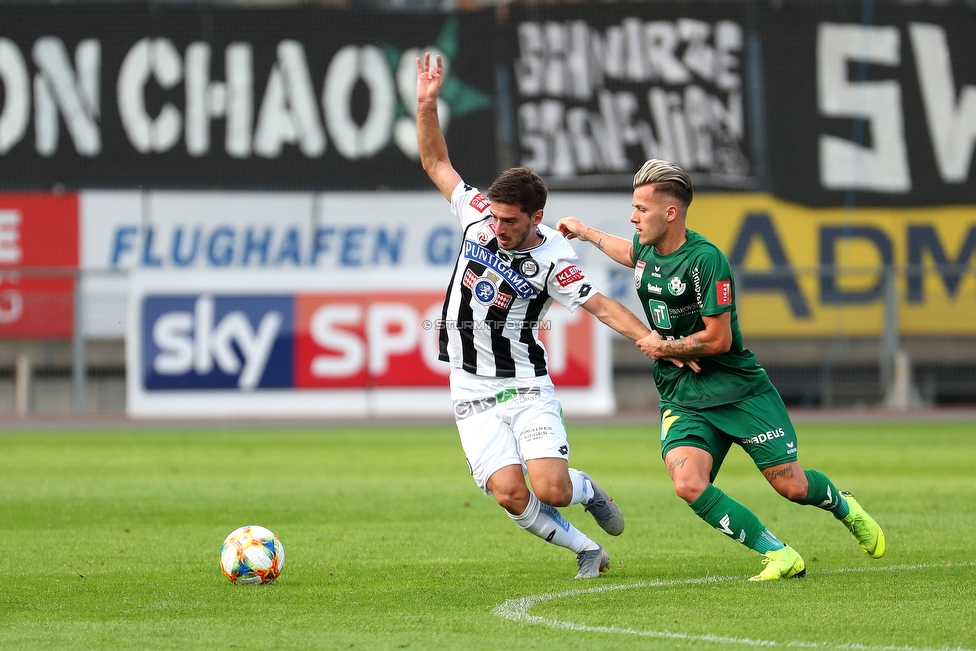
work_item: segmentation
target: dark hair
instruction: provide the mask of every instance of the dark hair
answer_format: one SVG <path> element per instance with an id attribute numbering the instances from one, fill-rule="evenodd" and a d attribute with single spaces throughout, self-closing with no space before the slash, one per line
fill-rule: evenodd
<path id="1" fill-rule="evenodd" d="M 531 170 L 525 167 L 517 167 L 508 170 L 501 174 L 491 185 L 487 191 L 487 197 L 490 201 L 520 206 L 520 210 L 531 216 L 545 207 L 548 194 L 548 189 L 541 177 Z"/>

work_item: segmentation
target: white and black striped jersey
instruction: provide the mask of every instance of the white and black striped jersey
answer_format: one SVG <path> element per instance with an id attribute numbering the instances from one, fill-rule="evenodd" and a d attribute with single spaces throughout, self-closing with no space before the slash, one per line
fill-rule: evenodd
<path id="1" fill-rule="evenodd" d="M 451 367 L 481 376 L 504 378 L 540 377 L 548 374 L 546 352 L 539 339 L 539 327 L 553 299 L 572 311 L 587 301 L 595 292 L 578 266 L 578 258 L 572 246 L 555 230 L 543 225 L 537 227 L 543 243 L 529 249 L 514 251 L 500 249 L 494 233 L 489 200 L 476 189 L 461 182 L 452 193 L 452 213 L 459 218 L 463 231 L 463 240 L 447 292 L 439 328 L 439 359 L 450 362 Z"/>

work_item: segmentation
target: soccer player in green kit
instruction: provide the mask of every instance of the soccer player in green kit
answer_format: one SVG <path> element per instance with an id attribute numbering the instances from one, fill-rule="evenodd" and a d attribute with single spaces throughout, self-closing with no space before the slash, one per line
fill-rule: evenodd
<path id="1" fill-rule="evenodd" d="M 689 174 L 672 162 L 649 159 L 634 177 L 633 212 L 630 221 L 637 229 L 632 241 L 606 234 L 569 217 L 558 221 L 557 228 L 566 238 L 589 242 L 620 264 L 633 268 L 638 295 L 653 332 L 636 343 L 654 362 L 654 379 L 660 394 L 662 455 L 677 492 L 706 523 L 764 556 L 765 569 L 749 580 L 762 581 L 805 576 L 803 557 L 768 530 L 751 510 L 712 484 L 732 444 L 741 445 L 776 491 L 793 502 L 826 510 L 847 527 L 870 558 L 880 558 L 885 552 L 884 532 L 849 493 L 837 489 L 827 476 L 817 470 L 804 470 L 797 460 L 797 437 L 782 399 L 751 351 L 744 347 L 735 309 L 735 286 L 730 264 L 720 249 L 701 235 L 686 228 L 687 211 L 694 196 Z M 665 361 L 684 360 L 683 368 Z"/>

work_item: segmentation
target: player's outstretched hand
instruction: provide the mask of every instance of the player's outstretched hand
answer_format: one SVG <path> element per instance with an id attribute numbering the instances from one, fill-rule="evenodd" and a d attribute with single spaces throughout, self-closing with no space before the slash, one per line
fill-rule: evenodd
<path id="1" fill-rule="evenodd" d="M 556 225 L 557 230 L 568 240 L 571 240 L 578 237 L 582 232 L 585 226 L 579 222 L 575 217 L 567 217 L 559 220 Z"/>
<path id="2" fill-rule="evenodd" d="M 422 103 L 428 101 L 436 102 L 443 82 L 443 66 L 440 54 L 435 56 L 436 65 L 430 66 L 430 53 L 426 52 L 423 58 L 417 57 L 416 62 L 418 75 L 417 90 L 417 95 L 418 103 Z"/>

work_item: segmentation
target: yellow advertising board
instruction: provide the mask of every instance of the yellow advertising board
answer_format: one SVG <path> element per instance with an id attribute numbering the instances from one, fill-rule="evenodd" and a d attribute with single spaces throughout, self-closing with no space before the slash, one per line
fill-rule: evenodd
<path id="1" fill-rule="evenodd" d="M 885 316 L 884 268 L 896 269 L 897 309 L 901 335 L 976 335 L 976 206 L 893 208 L 810 208 L 786 202 L 764 194 L 717 194 L 696 196 L 689 212 L 688 227 L 711 239 L 726 253 L 736 270 L 738 315 L 745 331 L 751 336 L 829 336 L 835 334 L 874 336 L 882 333 Z"/>

